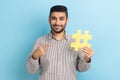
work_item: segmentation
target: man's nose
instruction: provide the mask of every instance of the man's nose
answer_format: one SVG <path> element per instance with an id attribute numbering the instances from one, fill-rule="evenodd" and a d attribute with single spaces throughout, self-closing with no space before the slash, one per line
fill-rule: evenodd
<path id="1" fill-rule="evenodd" d="M 56 21 L 57 26 L 58 25 L 60 21 L 59 20 L 58 18 Z"/>

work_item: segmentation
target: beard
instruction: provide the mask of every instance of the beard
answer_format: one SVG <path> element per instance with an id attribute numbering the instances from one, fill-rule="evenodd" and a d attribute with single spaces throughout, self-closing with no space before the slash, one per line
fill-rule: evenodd
<path id="1" fill-rule="evenodd" d="M 64 25 L 60 25 L 54 24 L 56 25 L 50 25 L 53 32 L 57 33 L 61 33 L 61 32 L 65 31 L 66 24 Z M 63 27 L 60 29 L 54 28 L 56 27 L 54 26 Z"/>

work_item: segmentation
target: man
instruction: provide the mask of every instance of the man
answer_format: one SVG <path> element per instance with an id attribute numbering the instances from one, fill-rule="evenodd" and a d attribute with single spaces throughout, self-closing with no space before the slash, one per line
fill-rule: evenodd
<path id="1" fill-rule="evenodd" d="M 72 48 L 70 46 L 71 42 L 75 41 L 71 38 L 71 36 L 66 33 L 65 30 L 66 25 L 68 22 L 68 14 L 67 9 L 65 6 L 61 5 L 56 5 L 51 8 L 49 17 L 49 21 L 51 29 L 51 31 L 49 34 L 42 37 L 38 39 L 34 45 L 32 52 L 29 58 L 28 57 L 27 65 L 28 71 L 31 73 L 35 73 L 36 71 L 40 71 L 40 73 L 39 80 L 77 80 L 76 71 L 76 70 L 80 71 L 84 71 L 88 70 L 90 65 L 91 57 L 93 55 L 93 51 L 91 48 L 85 47 L 76 51 Z"/>

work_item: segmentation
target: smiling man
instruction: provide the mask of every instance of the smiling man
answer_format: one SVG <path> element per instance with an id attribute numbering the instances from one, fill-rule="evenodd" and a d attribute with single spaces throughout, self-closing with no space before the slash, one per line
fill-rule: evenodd
<path id="1" fill-rule="evenodd" d="M 49 34 L 42 37 L 38 39 L 35 43 L 33 47 L 33 49 L 27 61 L 27 66 L 28 70 L 30 73 L 34 73 L 38 71 L 40 71 L 40 73 L 39 80 L 77 80 L 76 70 L 82 72 L 88 70 L 90 66 L 91 58 L 93 54 L 93 50 L 91 48 L 85 47 L 81 49 L 80 48 L 77 52 L 72 48 L 70 46 L 71 42 L 73 42 L 74 41 L 70 35 L 69 35 L 65 32 L 65 28 L 68 22 L 68 12 L 66 7 L 62 5 L 55 5 L 57 6 L 53 6 L 50 10 L 49 18 L 50 28 L 51 26 L 51 31 Z"/>

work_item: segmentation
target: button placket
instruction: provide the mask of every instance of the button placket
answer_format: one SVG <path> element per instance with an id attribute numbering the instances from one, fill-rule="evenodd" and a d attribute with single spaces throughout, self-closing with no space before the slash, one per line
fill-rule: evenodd
<path id="1" fill-rule="evenodd" d="M 58 46 L 57 45 L 58 49 L 57 56 L 58 60 L 57 58 L 58 62 L 57 60 L 58 64 L 58 75 L 57 73 L 58 77 L 58 80 L 62 80 L 63 71 L 62 70 L 62 55 L 63 55 L 62 51 L 64 47 L 63 46 L 62 40 L 57 42 L 59 43 L 57 44 Z"/>

